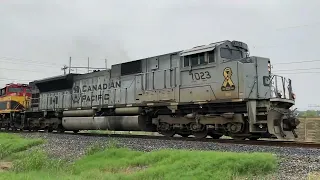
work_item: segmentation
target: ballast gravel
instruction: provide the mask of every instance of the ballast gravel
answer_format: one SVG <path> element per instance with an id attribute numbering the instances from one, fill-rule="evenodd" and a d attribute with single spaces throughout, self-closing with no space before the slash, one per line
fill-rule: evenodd
<path id="1" fill-rule="evenodd" d="M 65 159 L 69 159 L 71 161 L 80 157 L 83 155 L 88 147 L 97 143 L 106 144 L 110 140 L 116 140 L 117 144 L 121 146 L 130 148 L 135 150 L 146 151 L 156 150 L 164 148 L 200 150 L 213 150 L 218 151 L 241 152 L 270 152 L 276 154 L 280 160 L 279 171 L 274 179 L 288 179 L 293 180 L 298 179 L 300 180 L 307 179 L 308 174 L 312 172 L 320 172 L 320 149 L 302 148 L 280 147 L 271 146 L 249 145 L 230 144 L 209 142 L 201 142 L 177 140 L 167 140 L 149 139 L 135 138 L 113 137 L 111 138 L 107 136 L 88 136 L 68 134 L 42 133 L 23 133 L 19 135 L 29 138 L 42 138 L 47 140 L 47 143 L 41 145 L 40 147 L 53 156 Z"/>

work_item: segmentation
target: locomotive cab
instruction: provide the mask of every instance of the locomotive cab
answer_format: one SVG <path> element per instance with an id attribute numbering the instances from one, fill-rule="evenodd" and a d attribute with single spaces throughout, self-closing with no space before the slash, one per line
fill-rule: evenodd
<path id="1" fill-rule="evenodd" d="M 239 60 L 243 58 L 248 57 L 248 53 L 249 55 L 247 44 L 237 41 L 221 41 L 223 42 L 213 43 L 208 45 L 198 46 L 188 50 L 183 51 L 180 55 L 183 57 L 182 68 L 187 68 L 187 67 L 191 68 L 218 63 L 223 63 L 232 60 Z"/>
<path id="2" fill-rule="evenodd" d="M 244 58 L 248 57 L 248 48 L 246 44 L 238 41 L 220 41 L 222 42 L 212 43 L 208 45 L 198 46 L 181 52 L 180 70 L 181 84 L 180 97 L 182 94 L 183 98 L 182 101 L 209 101 L 244 98 L 243 83 L 239 84 L 238 75 L 238 70 L 241 76 L 243 74 L 239 68 L 240 64 L 237 62 Z M 228 77 L 231 80 L 225 81 Z M 190 95 L 190 91 L 192 91 L 192 95 Z M 194 86 L 191 89 L 190 86 Z"/>

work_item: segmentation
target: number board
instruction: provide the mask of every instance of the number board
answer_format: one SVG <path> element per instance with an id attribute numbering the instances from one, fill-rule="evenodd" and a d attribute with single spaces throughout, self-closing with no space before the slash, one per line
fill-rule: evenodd
<path id="1" fill-rule="evenodd" d="M 210 75 L 209 71 L 201 71 L 199 72 L 190 72 L 191 77 L 193 81 L 204 80 L 211 79 L 211 73 Z"/>

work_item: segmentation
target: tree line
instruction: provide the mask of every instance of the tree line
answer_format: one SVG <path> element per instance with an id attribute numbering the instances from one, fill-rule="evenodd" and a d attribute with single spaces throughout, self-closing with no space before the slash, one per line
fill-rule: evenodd
<path id="1" fill-rule="evenodd" d="M 298 117 L 319 117 L 320 113 L 320 111 L 316 110 L 308 110 L 306 111 L 298 111 Z"/>

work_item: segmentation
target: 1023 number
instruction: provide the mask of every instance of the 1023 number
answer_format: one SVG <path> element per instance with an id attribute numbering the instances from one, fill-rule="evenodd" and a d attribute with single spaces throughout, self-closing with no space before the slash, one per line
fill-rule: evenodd
<path id="1" fill-rule="evenodd" d="M 191 73 L 190 74 L 192 78 L 192 80 L 201 80 L 210 79 L 211 77 L 210 73 L 208 71 L 202 72 L 197 73 L 199 72 Z"/>

